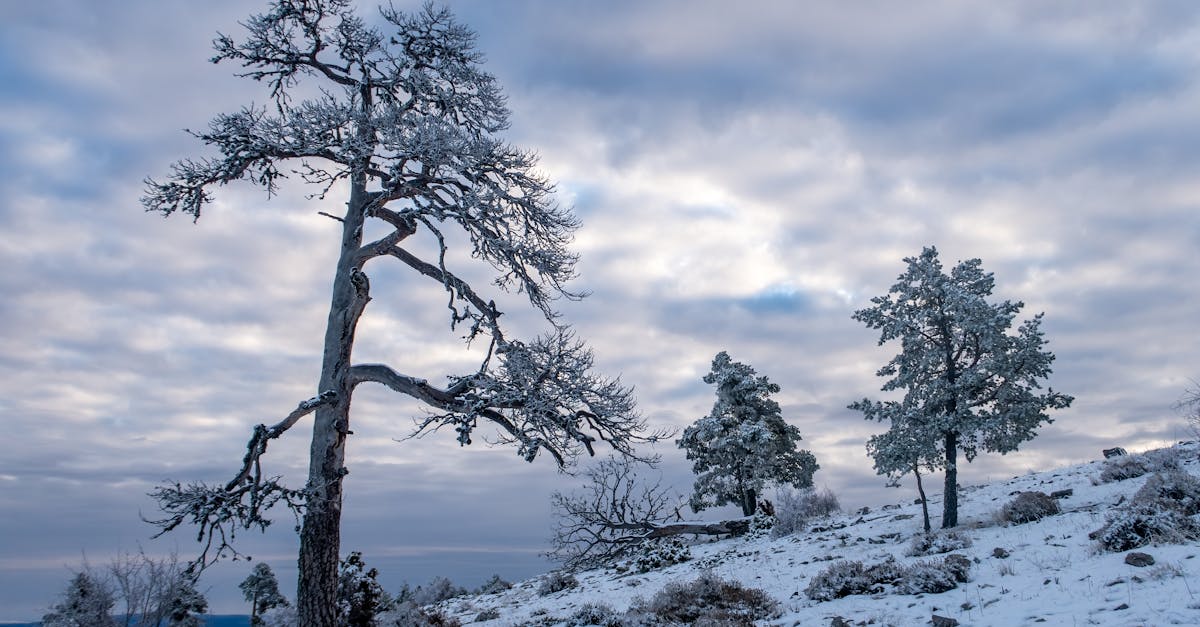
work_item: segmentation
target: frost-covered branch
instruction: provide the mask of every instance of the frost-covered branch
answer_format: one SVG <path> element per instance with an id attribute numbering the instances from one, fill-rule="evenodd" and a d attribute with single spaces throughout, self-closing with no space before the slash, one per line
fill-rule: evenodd
<path id="1" fill-rule="evenodd" d="M 645 428 L 643 419 L 635 412 L 632 391 L 614 380 L 591 374 L 592 358 L 590 350 L 567 331 L 561 330 L 554 335 L 540 337 L 531 344 L 517 342 L 505 343 L 497 348 L 497 365 L 493 368 L 462 377 L 452 377 L 449 387 L 437 388 L 423 379 L 401 374 L 382 364 L 361 364 L 353 366 L 350 373 L 352 383 L 375 382 L 417 399 L 441 411 L 418 424 L 417 433 L 453 426 L 462 445 L 470 444 L 472 434 L 482 420 L 499 426 L 498 443 L 516 443 L 520 455 L 531 462 L 540 451 L 547 451 L 562 467 L 583 452 L 594 455 L 594 443 L 598 440 L 606 442 L 621 453 L 632 456 L 634 443 L 660 438 L 666 434 L 639 435 Z"/>
<path id="2" fill-rule="evenodd" d="M 197 540 L 203 547 L 199 557 L 193 561 L 191 568 L 201 570 L 225 556 L 240 557 L 232 543 L 239 528 L 264 530 L 272 522 L 263 515 L 277 504 L 284 503 L 297 517 L 304 505 L 305 495 L 304 490 L 293 490 L 281 484 L 278 476 L 270 477 L 263 476 L 261 460 L 270 441 L 279 437 L 293 426 L 303 417 L 336 400 L 337 394 L 329 390 L 301 403 L 281 421 L 270 427 L 260 424 L 254 428 L 241 468 L 237 475 L 223 486 L 213 486 L 196 482 L 183 485 L 177 482 L 156 488 L 151 494 L 167 517 L 148 521 L 161 529 L 154 537 L 160 536 L 185 523 L 197 526 Z"/>

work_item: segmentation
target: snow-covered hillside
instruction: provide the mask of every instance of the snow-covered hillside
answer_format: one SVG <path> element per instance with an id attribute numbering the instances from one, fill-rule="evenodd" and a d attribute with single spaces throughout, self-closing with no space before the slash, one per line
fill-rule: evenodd
<path id="1" fill-rule="evenodd" d="M 1107 461 L 1015 477 L 1011 480 L 961 488 L 960 530 L 971 546 L 952 551 L 971 560 L 969 580 L 942 594 L 905 594 L 897 591 L 901 586 L 876 586 L 876 591 L 820 602 L 804 594 L 814 575 L 841 561 L 851 560 L 870 565 L 894 559 L 901 567 L 917 562 L 940 563 L 946 555 L 908 556 L 912 539 L 921 534 L 921 509 L 913 500 L 810 521 L 806 532 L 780 538 L 735 538 L 692 545 L 690 561 L 642 574 L 623 574 L 609 568 L 575 573 L 579 587 L 544 595 L 538 593 L 545 576 L 519 584 L 504 592 L 453 599 L 442 604 L 440 611 L 470 625 L 587 625 L 579 610 L 588 604 L 604 604 L 620 615 L 639 597 L 649 599 L 671 582 L 689 582 L 708 570 L 720 577 L 762 590 L 779 603 L 776 616 L 756 621 L 764 625 L 924 625 L 935 615 L 966 625 L 1200 625 L 1200 547 L 1194 541 L 1183 544 L 1154 544 L 1123 552 L 1103 552 L 1089 535 L 1127 506 L 1152 474 L 1109 482 L 1098 481 Z M 1057 500 L 1063 512 L 1024 524 L 998 523 L 997 512 L 1020 491 L 1049 492 L 1072 490 L 1072 495 Z M 1200 446 L 1188 442 L 1140 458 L 1133 456 L 1122 459 L 1123 465 L 1143 459 L 1156 469 L 1163 459 L 1174 459 L 1187 474 L 1199 475 Z M 1126 563 L 1127 554 L 1135 551 L 1152 555 L 1155 564 L 1138 567 Z M 931 500 L 935 528 L 941 504 Z"/>

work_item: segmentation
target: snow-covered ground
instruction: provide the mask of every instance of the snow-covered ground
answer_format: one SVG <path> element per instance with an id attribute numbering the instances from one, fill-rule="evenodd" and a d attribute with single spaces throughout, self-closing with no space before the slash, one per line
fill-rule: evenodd
<path id="1" fill-rule="evenodd" d="M 1108 483 L 1097 483 L 1104 461 L 1021 476 L 987 485 L 967 486 L 960 490 L 960 530 L 973 541 L 970 547 L 954 551 L 973 560 L 969 581 L 944 593 L 910 595 L 893 593 L 849 596 L 825 602 L 812 601 L 803 594 L 813 576 L 839 560 L 857 560 L 871 565 L 892 556 L 901 564 L 942 557 L 906 557 L 911 539 L 921 532 L 921 509 L 913 500 L 811 521 L 808 532 L 781 538 L 735 538 L 693 545 L 691 561 L 643 574 L 622 574 L 608 568 L 576 573 L 580 587 L 543 596 L 538 594 L 540 579 L 525 581 L 502 593 L 457 598 L 443 604 L 441 610 L 466 624 L 496 626 L 571 624 L 567 620 L 586 603 L 604 603 L 621 612 L 638 597 L 649 598 L 670 582 L 690 582 L 707 567 L 720 577 L 762 590 L 779 602 L 782 615 L 758 622 L 764 625 L 831 625 L 839 617 L 851 625 L 929 625 L 932 614 L 955 619 L 962 625 L 1200 625 L 1200 545 L 1153 545 L 1134 550 L 1151 554 L 1156 564 L 1140 568 L 1125 563 L 1126 553 L 1101 552 L 1087 534 L 1100 528 L 1118 505 L 1129 500 L 1150 475 Z M 995 514 L 1020 491 L 1050 492 L 1071 489 L 1074 494 L 1058 501 L 1063 512 L 1035 522 L 1017 525 L 999 524 Z M 1200 448 L 1194 442 L 1174 446 L 1183 469 L 1193 475 L 1200 474 Z M 940 503 L 931 500 L 930 510 L 935 528 L 940 518 Z M 1007 557 L 996 557 L 997 547 L 1009 553 Z M 492 612 L 500 618 L 477 621 Z"/>

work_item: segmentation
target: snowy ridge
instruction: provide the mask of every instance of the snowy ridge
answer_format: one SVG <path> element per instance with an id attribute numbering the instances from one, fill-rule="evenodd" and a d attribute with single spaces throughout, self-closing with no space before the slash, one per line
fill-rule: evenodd
<path id="1" fill-rule="evenodd" d="M 960 489 L 960 530 L 973 544 L 955 551 L 973 561 L 969 581 L 946 593 L 853 595 L 821 603 L 808 598 L 804 592 L 812 577 L 839 560 L 856 560 L 870 565 L 893 557 L 900 565 L 943 557 L 911 557 L 906 555 L 912 539 L 921 533 L 921 508 L 912 501 L 812 521 L 807 532 L 781 538 L 737 538 L 692 545 L 690 561 L 644 574 L 621 574 L 610 568 L 575 573 L 580 587 L 539 596 L 539 577 L 499 593 L 457 598 L 443 603 L 438 609 L 468 625 L 503 627 L 522 625 L 572 625 L 571 616 L 586 603 L 603 603 L 621 613 L 639 597 L 650 598 L 668 583 L 693 581 L 707 567 L 717 575 L 763 591 L 779 602 L 781 615 L 755 623 L 763 625 L 926 625 L 934 614 L 956 620 L 960 625 L 1200 625 L 1200 547 L 1196 543 L 1150 545 L 1134 550 L 1151 554 L 1156 564 L 1139 568 L 1125 563 L 1128 552 L 1102 552 L 1088 534 L 1100 528 L 1119 505 L 1130 500 L 1151 474 L 1109 483 L 1096 481 L 1106 462 L 1098 461 Z M 995 514 L 1019 492 L 1073 490 L 1071 496 L 1058 500 L 1062 513 L 1021 525 L 1000 524 Z M 1200 446 L 1191 441 L 1164 450 L 1176 457 L 1181 469 L 1194 476 L 1200 474 Z M 931 517 L 936 527 L 941 504 L 931 499 Z"/>

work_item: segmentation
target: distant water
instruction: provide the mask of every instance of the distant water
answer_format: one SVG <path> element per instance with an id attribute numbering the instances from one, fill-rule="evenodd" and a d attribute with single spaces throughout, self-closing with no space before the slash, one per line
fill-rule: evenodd
<path id="1" fill-rule="evenodd" d="M 206 627 L 249 627 L 250 615 L 213 615 L 204 617 Z M 41 622 L 27 623 L 16 623 L 0 622 L 0 627 L 40 627 Z"/>

